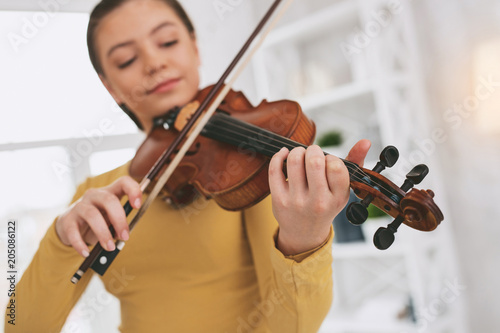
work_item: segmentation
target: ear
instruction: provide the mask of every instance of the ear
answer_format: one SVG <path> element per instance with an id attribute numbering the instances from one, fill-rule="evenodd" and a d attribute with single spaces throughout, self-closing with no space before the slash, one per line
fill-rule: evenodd
<path id="1" fill-rule="evenodd" d="M 123 104 L 123 101 L 118 95 L 109 82 L 102 74 L 98 74 L 99 77 L 101 81 L 113 98 L 117 103 L 118 105 Z"/>

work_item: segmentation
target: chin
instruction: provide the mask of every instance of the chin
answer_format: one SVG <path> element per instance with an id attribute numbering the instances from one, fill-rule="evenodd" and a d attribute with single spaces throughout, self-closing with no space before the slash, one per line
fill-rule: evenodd
<path id="1" fill-rule="evenodd" d="M 165 94 L 157 95 L 148 103 L 140 107 L 153 117 L 156 117 L 164 114 L 170 110 L 176 107 L 182 107 L 187 104 L 191 102 L 196 96 L 199 88 L 193 89 L 185 89 L 185 86 L 184 89 L 176 89 L 170 92 Z"/>

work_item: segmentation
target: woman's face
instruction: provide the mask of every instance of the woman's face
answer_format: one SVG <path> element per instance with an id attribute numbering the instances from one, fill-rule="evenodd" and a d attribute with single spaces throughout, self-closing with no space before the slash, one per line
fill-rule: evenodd
<path id="1" fill-rule="evenodd" d="M 154 0 L 134 0 L 125 3 L 106 16 L 100 23 L 96 31 L 96 51 L 105 75 L 100 77 L 108 90 L 119 104 L 124 103 L 132 110 L 144 126 L 146 131 L 150 129 L 153 118 L 162 114 L 176 106 L 182 106 L 194 99 L 199 87 L 199 76 L 198 69 L 200 62 L 196 41 L 173 10 L 163 2 Z"/>

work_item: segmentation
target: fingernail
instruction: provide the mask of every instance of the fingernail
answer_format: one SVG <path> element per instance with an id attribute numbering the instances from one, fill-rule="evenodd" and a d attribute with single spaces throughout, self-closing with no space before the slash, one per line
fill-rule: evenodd
<path id="1" fill-rule="evenodd" d="M 115 245 L 113 241 L 111 240 L 109 240 L 107 244 L 108 251 L 114 251 L 115 247 Z"/>
<path id="2" fill-rule="evenodd" d="M 141 199 L 139 198 L 137 198 L 134 203 L 134 204 L 136 208 L 140 208 L 141 204 Z"/>
<path id="3" fill-rule="evenodd" d="M 129 239 L 129 235 L 127 231 L 125 230 L 124 229 L 121 235 L 122 237 L 123 238 L 121 239 L 125 241 Z"/>
<path id="4" fill-rule="evenodd" d="M 89 252 L 85 250 L 84 251 L 83 249 L 82 254 L 84 257 L 88 257 L 89 256 Z"/>

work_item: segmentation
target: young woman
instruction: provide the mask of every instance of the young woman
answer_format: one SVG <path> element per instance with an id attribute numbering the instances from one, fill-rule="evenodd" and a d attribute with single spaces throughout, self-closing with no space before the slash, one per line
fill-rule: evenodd
<path id="1" fill-rule="evenodd" d="M 89 271 L 76 286 L 68 281 L 97 241 L 107 250 L 114 250 L 114 242 L 109 231 L 109 224 L 113 225 L 119 238 L 127 244 L 102 278 L 108 292 L 120 299 L 122 317 L 121 332 L 315 332 L 330 308 L 332 293 L 331 257 L 332 220 L 346 204 L 349 191 L 349 176 L 343 162 L 334 156 L 324 156 L 319 146 L 312 146 L 307 149 L 297 148 L 290 151 L 283 149 L 272 158 L 269 168 L 271 197 L 241 213 L 224 211 L 212 201 L 198 200 L 188 211 L 173 208 L 161 200 L 155 200 L 130 238 L 127 220 L 122 207 L 123 200 L 128 198 L 134 208 L 139 208 L 143 199 L 138 183 L 128 175 L 129 163 L 105 174 L 89 179 L 79 186 L 70 207 L 56 219 L 44 238 L 32 262 L 17 286 L 16 300 L 18 307 L 15 326 L 5 323 L 6 332 L 59 332 L 68 314 L 84 290 L 93 274 Z M 116 101 L 145 132 L 151 130 L 153 119 L 174 107 L 188 104 L 199 90 L 199 55 L 194 28 L 181 6 L 174 0 L 104 0 L 92 11 L 88 31 L 88 43 L 90 58 L 102 82 Z M 363 139 L 351 150 L 348 159 L 361 165 L 371 144 Z M 288 181 L 281 171 L 286 158 Z"/>

